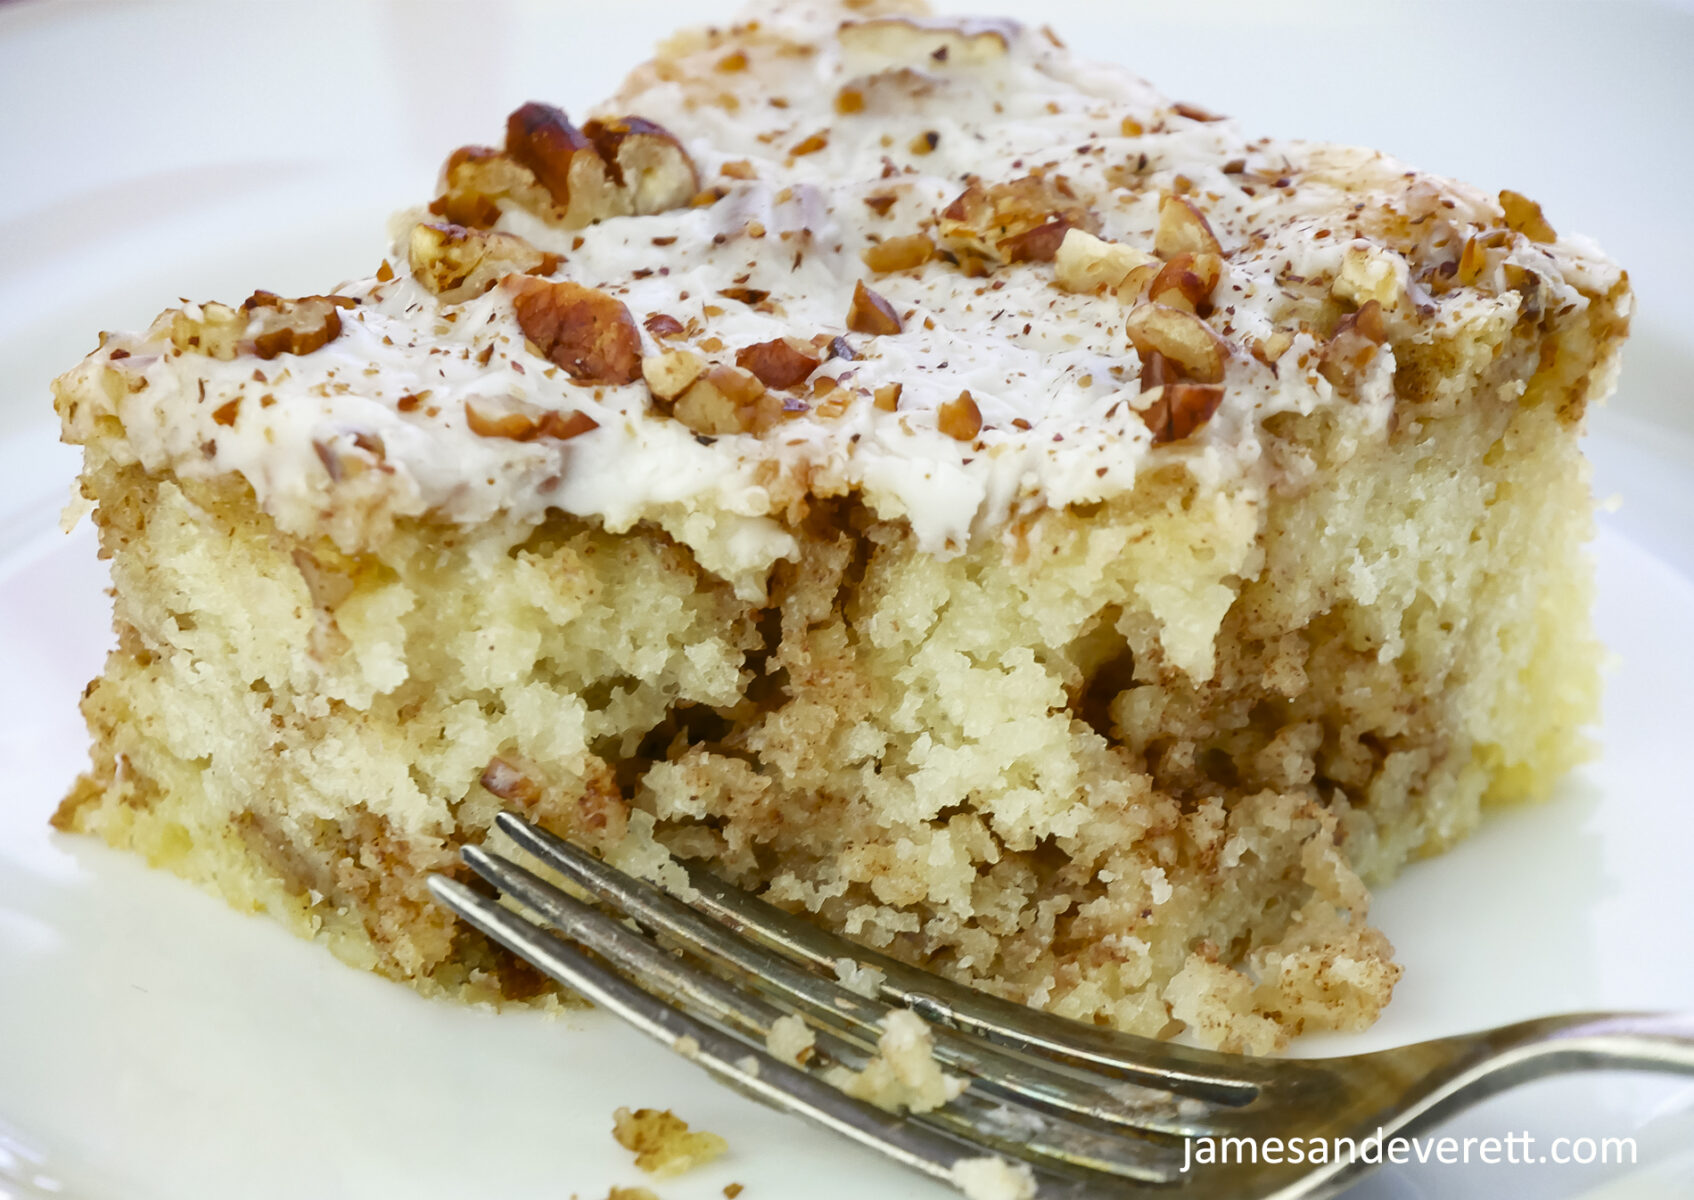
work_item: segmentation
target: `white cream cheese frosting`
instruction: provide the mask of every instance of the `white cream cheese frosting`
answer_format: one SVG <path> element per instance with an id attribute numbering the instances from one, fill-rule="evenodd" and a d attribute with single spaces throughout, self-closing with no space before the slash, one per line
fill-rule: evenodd
<path id="1" fill-rule="evenodd" d="M 824 360 L 778 422 L 761 432 L 701 436 L 654 402 L 646 383 L 585 384 L 535 352 L 502 286 L 450 305 L 406 270 L 408 230 L 430 212 L 403 213 L 382 274 L 340 286 L 339 333 L 310 352 L 219 359 L 172 345 L 170 312 L 144 334 L 113 336 L 65 381 L 65 391 L 92 398 L 65 417 L 73 438 L 107 415 L 123 424 L 118 454 L 184 476 L 240 475 L 283 530 L 357 544 L 375 519 L 426 518 L 461 524 L 507 521 L 516 538 L 556 508 L 619 531 L 651 521 L 690 546 L 703 564 L 756 595 L 771 564 L 794 552 L 792 496 L 854 494 L 879 517 L 906 521 L 924 550 L 949 555 L 1039 509 L 1103 501 L 1131 490 L 1151 460 L 1181 464 L 1204 489 L 1266 489 L 1277 485 L 1261 441 L 1268 416 L 1330 408 L 1362 438 L 1384 435 L 1395 411 L 1395 342 L 1429 340 L 1485 311 L 1530 303 L 1521 281 L 1533 274 L 1537 304 L 1581 307 L 1620 275 L 1589 243 L 1516 232 L 1495 200 L 1368 151 L 1246 138 L 1235 123 L 1169 101 L 1127 72 L 1080 59 L 1043 29 L 882 16 L 826 5 L 793 4 L 763 11 L 733 27 L 675 38 L 603 111 L 657 122 L 687 149 L 705 193 L 698 204 L 571 229 L 516 204 L 503 204 L 495 227 L 558 259 L 548 275 L 614 295 L 639 326 L 661 313 L 690 331 L 665 342 L 641 329 L 644 356 L 683 346 L 728 363 L 737 349 L 779 337 L 841 337 L 852 356 Z M 860 257 L 881 240 L 928 232 L 971 181 L 990 186 L 1034 174 L 1056 180 L 1091 213 L 1099 238 L 1150 253 L 1167 198 L 1182 196 L 1215 230 L 1223 272 L 1202 314 L 1224 350 L 1221 403 L 1191 436 L 1156 446 L 1123 299 L 1058 287 L 1053 261 L 1014 261 L 976 275 L 939 256 L 912 269 L 877 274 Z M 1311 314 L 1354 306 L 1378 295 L 1392 334 L 1340 389 L 1320 369 L 1328 331 Z M 471 430 L 466 405 L 586 414 L 596 428 L 567 440 L 488 437 Z M 849 330 L 846 315 L 861 281 L 900 314 L 900 333 L 869 335 Z M 965 440 L 946 432 L 939 411 L 968 390 L 982 427 Z M 852 401 L 826 413 L 815 403 L 822 377 L 836 378 Z M 901 385 L 896 412 L 871 400 L 887 384 Z M 1492 230 L 1488 256 L 1457 261 Z"/>

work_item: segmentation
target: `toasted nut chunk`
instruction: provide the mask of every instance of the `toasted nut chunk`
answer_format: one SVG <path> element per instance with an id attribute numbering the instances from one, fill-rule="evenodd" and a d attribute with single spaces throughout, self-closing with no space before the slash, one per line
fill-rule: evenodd
<path id="1" fill-rule="evenodd" d="M 848 329 L 861 333 L 879 335 L 899 334 L 902 329 L 902 323 L 890 304 L 882 296 L 868 288 L 861 279 L 856 284 L 846 321 Z"/>
<path id="2" fill-rule="evenodd" d="M 822 150 L 828 146 L 828 130 L 822 130 L 809 135 L 790 148 L 789 153 L 795 157 L 802 157 Z"/>
<path id="3" fill-rule="evenodd" d="M 1374 299 L 1340 321 L 1334 333 L 1324 347 L 1318 371 L 1337 388 L 1348 388 L 1375 355 L 1380 345 L 1388 339 L 1380 305 Z"/>
<path id="4" fill-rule="evenodd" d="M 1131 269 L 1116 287 L 1116 297 L 1120 303 L 1133 306 L 1144 299 L 1163 267 L 1163 263 L 1157 257 L 1150 257 L 1148 261 Z"/>
<path id="5" fill-rule="evenodd" d="M 1062 176 L 1028 176 L 988 187 L 973 183 L 942 211 L 939 228 L 942 241 L 954 254 L 969 275 L 1012 261 L 1052 261 L 1070 228 L 1092 232 L 1099 227 L 1097 217 L 1079 201 Z"/>
<path id="6" fill-rule="evenodd" d="M 1502 189 L 1498 198 L 1505 215 L 1505 222 L 1508 228 L 1540 243 L 1550 243 L 1557 240 L 1557 234 L 1546 219 L 1538 203 L 1519 193 Z"/>
<path id="7" fill-rule="evenodd" d="M 623 384 L 632 382 L 641 376 L 640 334 L 625 304 L 606 293 L 566 281 L 552 282 L 521 275 L 509 275 L 502 284 L 511 293 L 519 325 L 526 336 L 545 357 L 562 367 L 580 383 Z"/>
<path id="8" fill-rule="evenodd" d="M 690 385 L 675 402 L 672 413 L 676 419 L 697 433 L 708 435 L 761 432 L 781 418 L 782 401 L 770 393 L 752 373 L 738 367 L 719 365 L 710 368 Z"/>
<path id="9" fill-rule="evenodd" d="M 1153 390 L 1151 403 L 1140 414 L 1153 434 L 1152 444 L 1156 446 L 1186 439 L 1207 422 L 1221 404 L 1223 390 L 1220 386 L 1183 383 L 1170 383 Z"/>
<path id="10" fill-rule="evenodd" d="M 1138 353 L 1145 356 L 1152 351 L 1161 354 L 1192 380 L 1201 383 L 1222 382 L 1225 357 L 1222 344 L 1206 323 L 1193 314 L 1156 303 L 1145 303 L 1131 311 L 1127 324 L 1127 332 Z"/>
<path id="11" fill-rule="evenodd" d="M 1055 281 L 1062 289 L 1073 292 L 1089 293 L 1116 288 L 1135 267 L 1155 262 L 1154 256 L 1135 247 L 1100 239 L 1080 228 L 1068 229 L 1054 256 Z"/>
<path id="12" fill-rule="evenodd" d="M 1197 313 L 1210 304 L 1210 298 L 1221 276 L 1222 259 L 1213 253 L 1185 253 L 1176 255 L 1162 267 L 1148 288 L 1148 300 Z"/>
<path id="13" fill-rule="evenodd" d="M 630 117 L 588 121 L 582 129 L 594 146 L 614 184 L 627 195 L 635 215 L 649 215 L 685 206 L 701 188 L 698 172 L 677 138 L 664 128 L 640 117 Z"/>
<path id="14" fill-rule="evenodd" d="M 271 359 L 282 353 L 304 355 L 319 349 L 339 336 L 342 326 L 337 309 L 353 307 L 354 301 L 347 297 L 317 295 L 285 300 L 270 292 L 256 291 L 241 307 L 250 317 L 249 327 L 251 353 L 262 359 Z"/>
<path id="15" fill-rule="evenodd" d="M 900 398 L 903 391 L 903 383 L 891 383 L 877 387 L 873 394 L 873 404 L 879 410 L 889 412 L 897 411 Z"/>
<path id="16" fill-rule="evenodd" d="M 1262 339 L 1249 339 L 1247 343 L 1249 351 L 1255 359 L 1267 365 L 1275 364 L 1293 345 L 1294 335 L 1286 330 L 1276 330 Z"/>
<path id="17" fill-rule="evenodd" d="M 599 173 L 605 169 L 589 137 L 572 123 L 560 108 L 531 101 L 512 111 L 507 120 L 505 150 L 515 161 L 528 168 L 562 208 L 570 204 L 573 186 L 581 183 L 590 172 Z"/>
<path id="18" fill-rule="evenodd" d="M 699 355 L 688 349 L 677 349 L 646 356 L 642 360 L 642 373 L 651 394 L 657 400 L 667 403 L 676 400 L 705 370 L 706 363 Z"/>
<path id="19" fill-rule="evenodd" d="M 446 303 L 461 303 L 491 290 L 501 277 L 513 273 L 548 273 L 558 264 L 558 257 L 538 250 L 518 235 L 472 229 L 447 222 L 425 223 L 413 226 L 408 241 L 408 258 L 413 276 Z"/>
<path id="20" fill-rule="evenodd" d="M 1010 22 L 986 20 L 935 20 L 898 16 L 844 22 L 838 34 L 843 51 L 860 60 L 872 58 L 885 62 L 929 66 L 948 63 L 978 65 L 1006 57 L 1015 27 Z"/>
<path id="21" fill-rule="evenodd" d="M 748 346 L 737 352 L 736 364 L 754 375 L 767 387 L 779 389 L 792 388 L 805 381 L 820 364 L 823 358 L 811 351 L 811 347 L 790 338 L 778 338 Z"/>
<path id="22" fill-rule="evenodd" d="M 1474 285 L 1487 265 L 1488 259 L 1487 249 L 1481 238 L 1473 236 L 1468 238 L 1458 261 L 1456 279 L 1461 286 L 1470 286 Z"/>
<path id="23" fill-rule="evenodd" d="M 614 1111 L 614 1137 L 619 1144 L 636 1155 L 635 1161 L 637 1168 L 661 1178 L 674 1176 L 718 1158 L 728 1149 L 723 1137 L 704 1131 L 691 1131 L 687 1123 L 669 1111 L 644 1108 L 633 1111 L 620 1107 Z"/>
<path id="24" fill-rule="evenodd" d="M 889 238 L 869 246 L 861 254 L 861 259 L 872 270 L 879 273 L 885 273 L 916 268 L 927 262 L 934 256 L 935 244 L 927 234 L 919 234 Z"/>
<path id="25" fill-rule="evenodd" d="M 1357 311 L 1342 318 L 1336 329 L 1337 336 L 1349 331 L 1354 331 L 1374 343 L 1381 344 L 1387 340 L 1387 331 L 1383 316 L 1382 306 L 1374 299 L 1362 305 Z"/>
<path id="26" fill-rule="evenodd" d="M 464 407 L 468 427 L 478 436 L 528 442 L 544 436 L 565 441 L 597 428 L 599 423 L 581 411 L 564 413 L 553 410 L 530 412 L 499 409 L 491 405 L 486 407 L 475 400 L 466 400 Z"/>
<path id="27" fill-rule="evenodd" d="M 1369 301 L 1376 301 L 1384 308 L 1395 308 L 1405 291 L 1407 264 L 1401 256 L 1375 246 L 1365 244 L 1349 246 L 1345 252 L 1340 270 L 1331 288 L 1332 294 L 1338 298 L 1356 305 L 1362 305 Z"/>
<path id="28" fill-rule="evenodd" d="M 685 332 L 685 328 L 681 321 L 666 313 L 654 313 L 649 315 L 643 324 L 650 334 L 657 339 L 669 339 Z"/>
<path id="29" fill-rule="evenodd" d="M 835 111 L 841 115 L 849 115 L 863 111 L 865 106 L 865 98 L 863 93 L 860 89 L 850 86 L 844 86 L 838 90 L 835 99 Z"/>
<path id="30" fill-rule="evenodd" d="M 979 408 L 968 390 L 963 390 L 953 399 L 945 402 L 937 409 L 937 426 L 941 432 L 958 441 L 971 441 L 982 430 L 983 420 Z"/>
<path id="31" fill-rule="evenodd" d="M 578 130 L 559 108 L 532 102 L 520 107 L 508 117 L 505 150 L 466 146 L 449 157 L 442 192 L 430 210 L 464 227 L 487 228 L 499 218 L 502 203 L 509 203 L 566 228 L 578 228 L 612 216 L 658 212 L 692 203 L 700 189 L 696 169 L 676 138 L 660 126 L 636 117 L 591 121 Z"/>
<path id="32" fill-rule="evenodd" d="M 719 172 L 723 177 L 741 180 L 752 180 L 757 178 L 757 171 L 751 161 L 746 159 L 741 159 L 724 162 L 719 168 Z"/>
<path id="33" fill-rule="evenodd" d="M 1161 204 L 1158 224 L 1155 234 L 1154 249 L 1161 258 L 1168 260 L 1181 253 L 1208 253 L 1221 256 L 1222 248 L 1205 217 L 1193 203 L 1181 196 L 1166 196 Z"/>
<path id="34" fill-rule="evenodd" d="M 1066 235 L 1075 227 L 1069 218 L 1061 216 L 1036 227 L 1000 240 L 997 246 L 1006 262 L 1052 262 Z"/>

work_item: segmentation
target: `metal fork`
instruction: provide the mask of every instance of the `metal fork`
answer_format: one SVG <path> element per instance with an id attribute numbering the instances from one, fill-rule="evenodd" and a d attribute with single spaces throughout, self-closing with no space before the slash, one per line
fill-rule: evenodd
<path id="1" fill-rule="evenodd" d="M 1587 1068 L 1633 1068 L 1694 1074 L 1694 1015 L 1587 1013 L 1544 1018 L 1369 1054 L 1323 1059 L 1255 1059 L 1178 1046 L 1065 1020 L 978 992 L 845 941 L 692 868 L 686 903 L 505 812 L 497 827 L 548 871 L 602 906 L 588 903 L 519 863 L 477 847 L 465 847 L 463 861 L 504 896 L 505 904 L 445 875 L 430 877 L 430 888 L 441 904 L 562 983 L 666 1044 L 736 1089 L 774 1107 L 803 1115 L 938 1180 L 959 1184 L 958 1163 L 994 1154 L 1030 1165 L 1042 1200 L 1156 1194 L 1189 1200 L 1312 1200 L 1333 1195 L 1375 1167 L 1383 1142 L 1413 1134 L 1498 1091 L 1550 1073 Z M 874 1053 L 881 1021 L 894 1006 L 912 1009 L 933 1027 L 936 1060 L 969 1083 L 959 1098 L 929 1113 L 897 1116 L 845 1095 L 818 1076 L 831 1062 L 858 1071 Z M 1351 1139 L 1362 1152 L 1313 1166 L 1248 1152 L 1270 1139 Z M 799 1012 L 816 1033 L 815 1055 L 803 1068 L 766 1052 L 765 1037 L 776 1018 Z M 852 990 L 837 980 L 869 967 L 876 987 Z M 1209 1141 L 1216 1165 L 1191 1166 L 1198 1142 Z"/>

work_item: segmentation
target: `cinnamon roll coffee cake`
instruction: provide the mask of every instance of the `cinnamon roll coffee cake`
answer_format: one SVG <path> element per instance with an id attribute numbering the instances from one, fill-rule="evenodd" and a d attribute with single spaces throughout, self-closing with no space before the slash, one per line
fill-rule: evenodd
<path id="1" fill-rule="evenodd" d="M 374 275 L 312 295 L 183 304 L 140 333 L 111 334 L 55 388 L 112 575 L 117 647 L 84 698 L 93 762 L 56 816 L 428 994 L 546 1003 L 549 984 L 432 904 L 424 884 L 509 808 L 629 869 L 674 883 L 690 861 L 863 943 L 1007 997 L 1085 1021 L 1261 1053 L 1303 1030 L 1358 1029 L 1378 1016 L 1400 972 L 1367 915 L 1369 886 L 1468 834 L 1487 805 L 1542 795 L 1586 751 L 1580 730 L 1597 712 L 1583 412 L 1611 388 L 1631 301 L 1624 272 L 1521 195 L 1477 191 L 1364 149 L 1267 139 L 1073 52 L 1050 30 L 854 2 L 768 6 L 729 26 L 677 34 L 592 113 L 525 103 L 490 142 L 451 153 L 433 201 L 399 217 Z"/>

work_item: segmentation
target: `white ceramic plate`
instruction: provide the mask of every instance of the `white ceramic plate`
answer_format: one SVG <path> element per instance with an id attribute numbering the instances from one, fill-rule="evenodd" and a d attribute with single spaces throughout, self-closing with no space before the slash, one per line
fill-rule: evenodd
<path id="1" fill-rule="evenodd" d="M 46 384 L 90 346 L 97 328 L 139 326 L 175 295 L 238 297 L 255 285 L 306 292 L 374 265 L 387 212 L 423 196 L 444 150 L 489 136 L 513 104 L 540 96 L 578 107 L 606 92 L 658 31 L 724 5 L 322 4 L 129 7 L 33 4 L 0 5 L 0 604 L 0 1194 L 135 1200 L 241 1197 L 595 1197 L 641 1178 L 608 1134 L 617 1104 L 668 1106 L 732 1141 L 721 1163 L 658 1188 L 668 1200 L 713 1197 L 732 1179 L 762 1197 L 942 1196 L 946 1193 L 806 1126 L 748 1104 L 602 1015 L 500 1016 L 430 1004 L 100 846 L 50 833 L 45 820 L 85 757 L 75 700 L 108 644 L 104 580 L 87 527 L 66 538 L 55 527 L 76 457 L 55 444 Z M 1598 492 L 1622 497 L 1597 540 L 1601 631 L 1614 651 L 1599 758 L 1542 807 L 1500 815 L 1448 857 L 1416 866 L 1380 896 L 1376 912 L 1408 971 L 1386 1018 L 1367 1035 L 1307 1043 L 1310 1053 L 1368 1048 L 1565 1008 L 1694 1006 L 1694 815 L 1684 755 L 1694 709 L 1694 350 L 1680 302 L 1694 269 L 1684 216 L 1694 180 L 1685 131 L 1694 120 L 1694 16 L 1667 6 L 1369 8 L 1325 1 L 1261 10 L 1242 3 L 1150 8 L 1008 0 L 1104 56 L 1135 64 L 1179 95 L 1250 116 L 1258 129 L 1379 144 L 1427 167 L 1536 195 L 1556 222 L 1591 231 L 1635 271 L 1642 308 L 1620 398 L 1593 423 Z M 1686 1196 L 1694 1182 L 1694 1085 L 1608 1074 L 1541 1084 L 1492 1101 L 1446 1127 L 1457 1136 L 1636 1136 L 1637 1168 L 1431 1166 L 1380 1173 L 1350 1198 Z"/>

